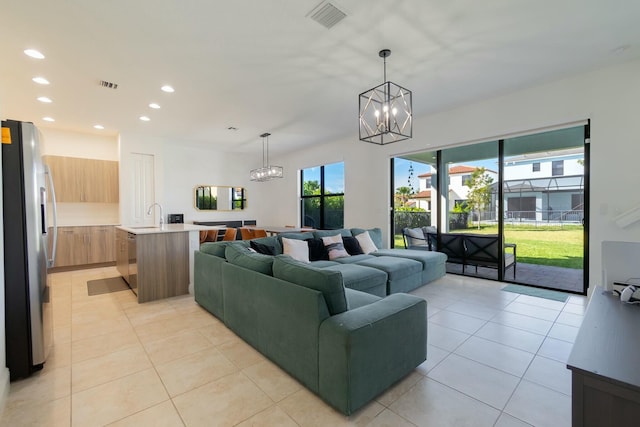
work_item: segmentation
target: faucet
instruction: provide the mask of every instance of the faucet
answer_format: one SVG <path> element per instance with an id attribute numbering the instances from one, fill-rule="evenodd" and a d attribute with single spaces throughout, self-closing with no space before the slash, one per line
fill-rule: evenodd
<path id="1" fill-rule="evenodd" d="M 154 204 L 150 205 L 147 211 L 147 215 L 150 215 L 153 207 L 157 205 L 159 207 L 160 211 L 159 227 L 162 228 L 164 222 L 163 217 L 163 210 L 161 204 L 157 203 L 152 203 Z"/>

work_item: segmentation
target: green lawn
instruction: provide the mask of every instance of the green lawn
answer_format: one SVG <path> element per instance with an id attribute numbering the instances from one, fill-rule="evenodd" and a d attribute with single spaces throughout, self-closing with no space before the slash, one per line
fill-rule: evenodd
<path id="1" fill-rule="evenodd" d="M 546 226 L 515 226 L 505 225 L 505 242 L 517 244 L 517 260 L 522 263 L 547 265 L 578 269 L 583 269 L 583 230 L 581 226 L 574 225 L 560 227 Z M 497 226 L 482 226 L 480 230 L 475 227 L 464 230 L 455 230 L 459 232 L 479 234 L 498 234 Z M 404 248 L 402 235 L 395 235 L 395 248 Z"/>

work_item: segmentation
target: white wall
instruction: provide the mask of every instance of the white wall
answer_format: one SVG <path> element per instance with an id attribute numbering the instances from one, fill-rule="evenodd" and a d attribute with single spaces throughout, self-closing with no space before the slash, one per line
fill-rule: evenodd
<path id="1" fill-rule="evenodd" d="M 118 161 L 118 140 L 117 136 L 91 134 L 60 130 L 44 127 L 40 128 L 43 137 L 42 150 L 42 155 L 49 155 Z"/>
<path id="2" fill-rule="evenodd" d="M 261 209 L 254 199 L 255 195 L 259 190 L 248 180 L 249 170 L 245 160 L 245 156 L 221 152 L 214 149 L 193 148 L 175 141 L 123 133 L 120 137 L 120 212 L 122 224 L 130 224 L 132 220 L 130 212 L 133 198 L 130 173 L 131 167 L 131 153 L 154 154 L 155 166 L 155 200 L 162 205 L 165 218 L 169 213 L 183 213 L 186 224 L 195 220 L 210 221 L 248 219 L 255 219 Z M 248 208 L 241 211 L 197 211 L 194 206 L 194 190 L 196 185 L 234 186 L 247 188 Z"/>
<path id="3" fill-rule="evenodd" d="M 345 226 L 381 226 L 388 241 L 389 221 L 389 158 L 396 155 L 486 140 L 591 119 L 591 207 L 589 268 L 591 285 L 599 284 L 601 274 L 601 244 L 602 240 L 640 241 L 640 222 L 622 230 L 613 223 L 614 216 L 640 203 L 640 194 L 637 190 L 637 180 L 638 160 L 635 154 L 640 143 L 640 135 L 636 124 L 640 111 L 637 102 L 640 97 L 640 60 L 627 63 L 541 85 L 434 115 L 414 118 L 414 138 L 407 142 L 401 142 L 382 147 L 358 141 L 355 119 L 353 136 L 285 156 L 282 162 L 287 173 L 282 181 L 265 185 L 259 196 L 262 204 L 273 198 L 278 200 L 264 216 L 266 221 L 280 224 L 297 222 L 298 218 L 297 182 L 295 171 L 306 167 L 345 160 Z"/>

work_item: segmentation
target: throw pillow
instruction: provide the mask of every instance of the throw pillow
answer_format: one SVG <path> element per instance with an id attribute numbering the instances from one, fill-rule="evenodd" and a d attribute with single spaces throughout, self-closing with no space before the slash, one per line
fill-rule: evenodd
<path id="1" fill-rule="evenodd" d="M 266 255 L 276 255 L 276 252 L 274 247 L 251 240 L 250 243 L 250 247 L 256 251 L 257 252 Z"/>
<path id="2" fill-rule="evenodd" d="M 342 236 L 343 243 L 345 248 L 349 255 L 359 255 L 364 253 L 358 241 L 355 237 L 351 236 Z"/>
<path id="3" fill-rule="evenodd" d="M 368 254 L 374 252 L 378 249 L 371 238 L 368 231 L 364 231 L 366 232 L 356 235 L 356 239 L 357 239 L 364 254 Z"/>
<path id="4" fill-rule="evenodd" d="M 283 253 L 292 257 L 293 259 L 307 263 L 309 263 L 309 247 L 307 241 L 294 239 L 282 238 L 283 248 Z"/>
<path id="5" fill-rule="evenodd" d="M 305 240 L 308 242 L 309 250 L 309 260 L 312 261 L 329 260 L 329 255 L 326 248 L 325 248 L 323 240 L 320 238 L 315 239 L 311 239 Z"/>
<path id="6" fill-rule="evenodd" d="M 356 228 L 351 228 L 351 235 L 356 236 L 367 231 L 368 231 L 371 239 L 375 245 L 377 249 L 383 249 L 383 245 L 382 230 L 378 227 L 368 229 Z"/>
<path id="7" fill-rule="evenodd" d="M 340 234 L 336 234 L 338 235 L 326 237 L 322 237 L 325 246 L 329 256 L 329 260 L 333 260 L 338 258 L 347 257 L 351 255 L 346 251 Z"/>

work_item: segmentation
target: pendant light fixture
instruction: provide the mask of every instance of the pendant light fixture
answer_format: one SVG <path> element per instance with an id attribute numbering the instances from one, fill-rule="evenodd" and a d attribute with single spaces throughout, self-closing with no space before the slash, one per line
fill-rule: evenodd
<path id="1" fill-rule="evenodd" d="M 384 49 L 379 52 L 379 56 L 383 58 L 384 64 L 384 83 L 360 94 L 359 99 L 359 138 L 363 141 L 383 145 L 411 138 L 412 134 L 412 91 L 386 80 L 386 59 L 392 52 L 388 49 Z"/>
<path id="2" fill-rule="evenodd" d="M 283 178 L 283 166 L 269 165 L 268 141 L 268 137 L 272 134 L 268 133 L 264 133 L 259 136 L 264 140 L 262 140 L 263 150 L 263 156 L 262 167 L 254 169 L 250 171 L 250 180 L 253 181 L 260 181 L 258 182 L 267 181 L 276 178 Z"/>

